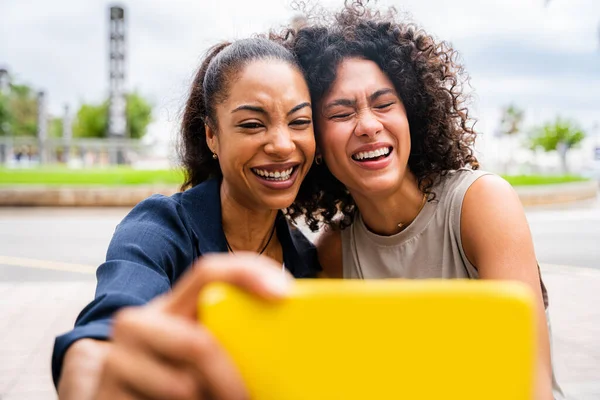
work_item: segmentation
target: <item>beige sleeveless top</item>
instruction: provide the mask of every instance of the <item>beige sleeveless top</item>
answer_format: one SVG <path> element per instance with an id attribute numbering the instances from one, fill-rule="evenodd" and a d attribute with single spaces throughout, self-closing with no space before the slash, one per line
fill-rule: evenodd
<path id="1" fill-rule="evenodd" d="M 460 223 L 463 199 L 468 188 L 479 178 L 490 173 L 483 171 L 474 171 L 467 168 L 448 173 L 432 190 L 436 195 L 435 200 L 428 201 L 413 222 L 404 230 L 392 236 L 380 236 L 368 230 L 364 223 L 361 214 L 357 212 L 353 223 L 341 232 L 343 264 L 343 275 L 345 279 L 374 279 L 397 278 L 417 279 L 438 278 L 450 279 L 454 278 L 479 279 L 478 270 L 468 260 L 463 249 L 460 230 Z M 556 399 L 563 399 L 562 392 L 553 378 L 554 395 Z M 548 306 L 546 287 L 541 283 L 545 306 Z"/>

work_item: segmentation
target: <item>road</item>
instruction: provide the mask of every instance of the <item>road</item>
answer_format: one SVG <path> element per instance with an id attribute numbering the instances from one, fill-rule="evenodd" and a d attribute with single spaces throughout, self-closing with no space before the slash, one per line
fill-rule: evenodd
<path id="1" fill-rule="evenodd" d="M 600 199 L 574 207 L 565 207 L 550 209 L 537 209 L 528 211 L 527 216 L 532 232 L 537 257 L 541 263 L 568 265 L 600 269 Z"/>
<path id="2" fill-rule="evenodd" d="M 67 209 L 45 208 L 0 208 L 0 281 L 32 281 L 90 279 L 89 267 L 97 266 L 103 261 L 108 244 L 115 227 L 127 213 L 128 209 Z M 600 269 L 600 200 L 592 203 L 584 204 L 576 207 L 527 210 L 527 216 L 533 236 L 539 263 L 576 266 Z M 35 268 L 27 268 L 28 264 L 34 264 Z"/>

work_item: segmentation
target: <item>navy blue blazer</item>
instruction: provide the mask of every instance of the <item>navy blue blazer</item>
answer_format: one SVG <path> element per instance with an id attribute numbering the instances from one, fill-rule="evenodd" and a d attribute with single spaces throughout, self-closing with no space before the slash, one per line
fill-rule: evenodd
<path id="1" fill-rule="evenodd" d="M 107 251 L 106 261 L 97 269 L 97 285 L 95 299 L 79 314 L 73 330 L 56 338 L 52 359 L 53 384 L 58 385 L 65 351 L 78 339 L 87 338 L 105 340 L 110 336 L 111 316 L 121 307 L 142 305 L 159 295 L 169 291 L 175 282 L 192 264 L 201 255 L 213 252 L 228 252 L 221 221 L 220 182 L 214 179 L 200 184 L 184 192 L 170 196 L 154 195 L 138 204 L 117 227 Z M 300 231 L 288 223 L 281 211 L 276 218 L 276 231 L 282 247 L 285 267 L 297 278 L 314 278 L 320 269 L 315 248 Z"/>

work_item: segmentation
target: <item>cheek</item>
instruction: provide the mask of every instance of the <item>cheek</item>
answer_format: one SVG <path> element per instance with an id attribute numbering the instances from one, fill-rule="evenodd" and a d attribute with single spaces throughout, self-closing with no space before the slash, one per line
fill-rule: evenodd
<path id="1" fill-rule="evenodd" d="M 252 140 L 247 140 L 250 138 L 232 137 L 231 140 L 222 141 L 222 153 L 221 162 L 222 160 L 221 168 L 230 170 L 231 171 L 241 169 L 246 162 L 252 157 L 254 148 L 256 147 Z"/>
<path id="2" fill-rule="evenodd" d="M 349 137 L 348 133 L 348 128 L 346 124 L 337 122 L 338 123 L 331 123 L 323 124 L 323 129 L 320 130 L 319 145 L 325 157 L 328 155 L 334 156 L 335 154 L 342 153 L 345 155 L 346 145 Z"/>
<path id="3" fill-rule="evenodd" d="M 303 133 L 296 141 L 296 146 L 299 147 L 304 154 L 308 161 L 311 161 L 314 157 L 316 149 L 316 142 L 314 132 L 312 129 L 310 132 Z"/>
<path id="4" fill-rule="evenodd" d="M 409 125 L 407 120 L 405 116 L 401 115 L 397 115 L 389 119 L 386 124 L 389 127 L 388 131 L 394 135 L 398 141 L 401 146 L 410 150 L 410 142 L 411 142 Z"/>

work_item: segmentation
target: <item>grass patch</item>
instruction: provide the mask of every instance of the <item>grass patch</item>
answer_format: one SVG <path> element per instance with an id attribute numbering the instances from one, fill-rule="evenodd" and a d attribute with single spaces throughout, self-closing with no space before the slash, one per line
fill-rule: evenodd
<path id="1" fill-rule="evenodd" d="M 128 185 L 168 185 L 179 186 L 183 181 L 183 172 L 179 170 L 137 170 L 125 167 L 82 169 L 55 168 L 14 169 L 0 168 L 0 185 L 48 185 L 52 186 L 67 185 L 103 185 L 107 186 Z M 519 175 L 517 176 L 503 176 L 512 186 L 539 185 L 554 184 L 583 181 L 587 178 L 570 175 L 555 176 L 535 175 Z"/>
<path id="2" fill-rule="evenodd" d="M 183 172 L 179 170 L 137 170 L 129 168 L 120 167 L 103 169 L 99 168 L 93 169 L 83 169 L 79 170 L 63 168 L 10 169 L 0 168 L 0 185 L 48 185 L 52 186 L 65 185 L 102 185 L 106 186 L 129 185 L 171 185 L 176 186 L 183 183 Z"/>
<path id="3" fill-rule="evenodd" d="M 513 176 L 502 176 L 513 186 L 523 186 L 540 185 L 557 184 L 584 181 L 589 180 L 583 177 L 571 175 L 515 175 Z"/>

